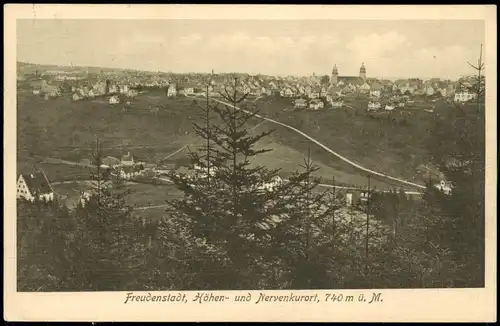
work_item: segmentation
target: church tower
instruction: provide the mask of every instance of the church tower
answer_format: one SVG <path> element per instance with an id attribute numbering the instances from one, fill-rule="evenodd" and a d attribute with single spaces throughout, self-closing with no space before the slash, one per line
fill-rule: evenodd
<path id="1" fill-rule="evenodd" d="M 333 85 L 337 85 L 338 81 L 338 70 L 336 65 L 335 64 L 332 70 L 332 75 L 330 80 L 330 84 Z"/>
<path id="2" fill-rule="evenodd" d="M 364 80 L 362 81 L 366 81 L 366 68 L 363 62 L 360 68 L 360 78 Z"/>

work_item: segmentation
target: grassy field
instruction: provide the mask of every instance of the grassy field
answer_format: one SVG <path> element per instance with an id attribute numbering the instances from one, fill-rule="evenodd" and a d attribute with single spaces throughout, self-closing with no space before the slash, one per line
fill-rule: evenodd
<path id="1" fill-rule="evenodd" d="M 188 98 L 169 99 L 159 90 L 156 94 L 142 94 L 132 101 L 128 113 L 122 113 L 123 104 L 113 105 L 98 100 L 75 102 L 71 101 L 67 95 L 52 100 L 48 100 L 29 94 L 18 93 L 18 152 L 24 153 L 35 147 L 39 155 L 75 160 L 90 157 L 93 144 L 98 136 L 101 140 L 105 154 L 119 157 L 128 151 L 133 151 L 138 158 L 149 157 L 154 153 L 167 153 L 174 150 L 192 139 L 192 122 L 198 120 L 198 111 L 193 104 L 193 100 Z M 150 106 L 162 105 L 157 116 L 149 111 Z"/>

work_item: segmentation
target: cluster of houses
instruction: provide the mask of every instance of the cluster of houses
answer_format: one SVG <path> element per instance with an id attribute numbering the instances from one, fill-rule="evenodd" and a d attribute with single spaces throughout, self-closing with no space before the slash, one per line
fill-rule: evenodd
<path id="1" fill-rule="evenodd" d="M 294 104 L 297 108 L 306 107 L 317 110 L 322 105 L 329 104 L 335 108 L 343 106 L 343 97 L 352 94 L 358 95 L 363 94 L 369 96 L 372 103 L 368 106 L 372 109 L 378 109 L 378 99 L 390 97 L 394 95 L 405 96 L 446 97 L 458 102 L 464 102 L 472 100 L 475 96 L 466 85 L 471 81 L 453 81 L 434 78 L 426 81 L 414 78 L 391 81 L 386 79 L 368 78 L 365 65 L 361 64 L 358 76 L 340 76 L 338 68 L 335 64 L 330 76 L 319 76 L 315 75 L 304 77 L 287 76 L 241 75 L 236 86 L 243 92 L 255 96 L 277 96 L 285 98 L 302 99 Z M 224 85 L 228 85 L 229 75 L 221 74 L 188 74 L 181 75 L 163 74 L 149 74 L 117 72 L 107 72 L 91 77 L 88 72 L 81 75 L 56 71 L 49 75 L 56 81 L 69 83 L 73 100 L 77 101 L 105 95 L 109 96 L 110 104 L 117 104 L 125 97 L 135 97 L 138 93 L 137 88 L 165 88 L 168 97 L 174 97 L 178 95 L 190 95 L 208 91 L 213 97 L 224 91 Z M 43 95 L 47 98 L 61 96 L 61 89 L 44 80 L 33 86 L 33 94 L 38 95 Z M 379 104 L 383 107 L 392 108 L 390 104 Z M 319 104 L 317 99 L 321 99 L 324 104 Z"/>
<path id="2" fill-rule="evenodd" d="M 120 84 L 113 84 L 110 82 L 97 81 L 99 82 L 91 83 L 88 82 L 71 86 L 72 97 L 73 101 L 78 101 L 82 100 L 91 99 L 102 96 L 110 96 L 109 100 L 110 104 L 119 103 L 119 97 L 116 95 L 120 94 L 124 96 L 134 98 L 138 93 L 135 89 L 131 89 L 128 85 Z"/>
<path id="3" fill-rule="evenodd" d="M 61 96 L 61 89 L 57 86 L 50 84 L 49 81 L 45 80 L 41 79 L 43 80 L 38 80 L 32 83 L 33 85 L 33 89 L 32 91 L 33 95 L 39 96 L 43 96 L 47 100 L 51 98 L 53 98 Z"/>

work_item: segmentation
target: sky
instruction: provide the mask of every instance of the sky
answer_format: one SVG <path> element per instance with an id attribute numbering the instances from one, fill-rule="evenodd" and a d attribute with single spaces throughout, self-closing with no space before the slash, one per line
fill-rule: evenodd
<path id="1" fill-rule="evenodd" d="M 481 45 L 485 38 L 485 22 L 481 20 L 265 20 L 107 20 L 84 19 L 78 20 L 35 19 L 17 21 L 17 61 L 44 64 L 90 66 L 184 73 L 191 72 L 240 72 L 253 74 L 288 75 L 306 76 L 331 74 L 333 64 L 337 65 L 340 76 L 358 76 L 361 63 L 366 65 L 367 77 L 388 78 L 456 78 L 474 73 L 466 62 L 476 63 Z"/>

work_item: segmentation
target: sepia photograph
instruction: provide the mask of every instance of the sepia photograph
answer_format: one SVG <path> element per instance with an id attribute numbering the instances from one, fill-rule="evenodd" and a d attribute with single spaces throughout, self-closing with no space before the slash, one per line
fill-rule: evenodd
<path id="1" fill-rule="evenodd" d="M 300 290 L 371 290 L 368 300 L 377 301 L 374 289 L 486 289 L 486 98 L 496 98 L 496 66 L 486 64 L 497 57 L 487 57 L 496 43 L 486 42 L 486 19 L 283 19 L 238 18 L 227 15 L 225 19 L 63 18 L 40 19 L 34 16 L 15 20 L 15 89 L 10 91 L 14 99 L 15 151 L 15 183 L 6 190 L 17 195 L 11 218 L 15 221 L 15 293 L 123 292 L 118 302 L 143 301 L 155 291 L 182 293 L 209 293 L 206 301 L 222 301 L 230 299 L 210 291 L 236 291 L 236 303 L 255 290 L 252 301 L 318 301 L 312 296 L 300 296 Z M 332 300 L 348 302 L 355 297 L 333 294 Z M 273 297 L 273 290 L 285 290 L 285 297 Z"/>

